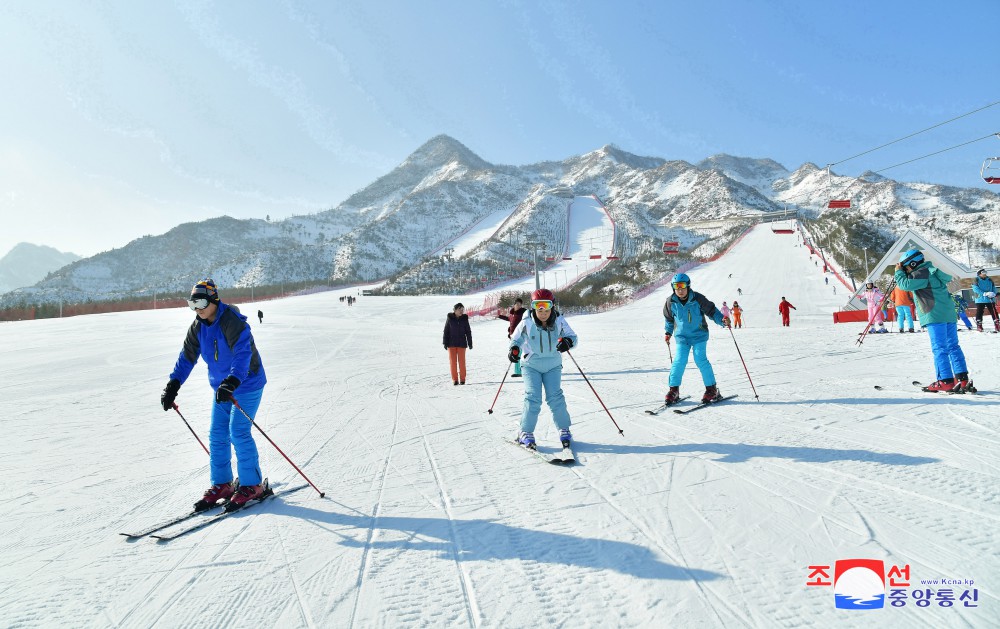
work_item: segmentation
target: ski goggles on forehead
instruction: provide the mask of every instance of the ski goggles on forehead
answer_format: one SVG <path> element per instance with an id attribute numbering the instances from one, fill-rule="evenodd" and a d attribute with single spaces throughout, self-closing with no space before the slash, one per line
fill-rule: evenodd
<path id="1" fill-rule="evenodd" d="M 207 307 L 209 303 L 209 300 L 205 298 L 192 298 L 187 300 L 188 305 L 191 309 L 196 311 L 201 310 Z"/>
<path id="2" fill-rule="evenodd" d="M 681 281 L 679 282 L 672 283 L 672 287 L 675 289 L 684 289 L 689 288 L 689 284 L 690 283 Z"/>
<path id="3" fill-rule="evenodd" d="M 531 308 L 535 310 L 551 310 L 553 303 L 551 300 L 533 300 L 531 303 Z"/>

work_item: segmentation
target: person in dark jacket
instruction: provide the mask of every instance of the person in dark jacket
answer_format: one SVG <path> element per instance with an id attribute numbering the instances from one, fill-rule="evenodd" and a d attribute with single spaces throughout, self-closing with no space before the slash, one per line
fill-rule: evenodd
<path id="1" fill-rule="evenodd" d="M 259 500 L 268 489 L 263 483 L 257 448 L 251 433 L 252 422 L 233 404 L 235 390 L 239 390 L 239 403 L 248 416 L 254 417 L 260 403 L 266 376 L 247 319 L 236 306 L 221 302 L 213 279 L 206 279 L 195 284 L 188 300 L 189 306 L 197 315 L 189 327 L 183 346 L 161 398 L 164 412 L 174 408 L 176 396 L 201 356 L 208 368 L 209 383 L 215 391 L 209 436 L 211 486 L 194 506 L 197 511 L 209 508 L 221 500 L 228 500 L 227 510 L 236 510 L 252 500 Z M 231 449 L 236 451 L 238 478 L 234 479 L 231 462 Z"/>
<path id="2" fill-rule="evenodd" d="M 448 313 L 443 331 L 443 344 L 445 349 L 449 354 L 449 361 L 452 380 L 454 385 L 466 384 L 466 367 L 465 354 L 466 348 L 471 350 L 473 345 L 468 315 L 465 315 L 463 303 L 456 303 L 452 313 Z"/>
<path id="3" fill-rule="evenodd" d="M 259 321 L 262 325 L 263 315 L 262 310 L 258 310 L 258 313 L 257 313 L 259 320 Z"/>
<path id="4" fill-rule="evenodd" d="M 523 318 L 525 311 L 523 307 L 523 301 L 520 297 L 515 300 L 514 306 L 510 308 L 507 315 L 499 315 L 500 318 L 508 321 L 508 339 L 511 339 L 514 330 Z M 522 377 L 520 359 L 514 363 L 514 372 L 511 376 L 517 378 Z"/>

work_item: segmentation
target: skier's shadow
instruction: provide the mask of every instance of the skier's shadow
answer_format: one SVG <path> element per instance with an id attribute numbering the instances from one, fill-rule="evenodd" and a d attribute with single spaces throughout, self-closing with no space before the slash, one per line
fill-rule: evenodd
<path id="1" fill-rule="evenodd" d="M 725 463 L 742 463 L 754 458 L 788 459 L 798 462 L 825 463 L 848 460 L 900 466 L 938 463 L 940 459 L 907 455 L 898 453 L 886 453 L 860 449 L 837 449 L 765 445 L 752 445 L 736 443 L 693 443 L 643 446 L 637 445 L 589 443 L 574 441 L 573 449 L 582 454 L 590 453 L 609 454 L 659 454 L 694 453 L 716 453 L 724 456 L 714 461 Z"/>
<path id="2" fill-rule="evenodd" d="M 665 563 L 644 546 L 607 539 L 597 539 L 517 527 L 490 520 L 477 519 L 471 520 L 418 517 L 380 516 L 374 524 L 380 531 L 396 531 L 403 534 L 403 539 L 366 542 L 363 535 L 349 536 L 334 531 L 340 538 L 339 545 L 351 548 L 389 549 L 432 552 L 440 559 L 468 561 L 514 560 L 613 571 L 645 579 L 709 581 L 724 578 L 720 573 Z M 336 527 L 349 527 L 364 531 L 372 527 L 372 518 L 366 515 L 325 511 L 293 504 L 284 504 L 274 508 L 274 513 Z M 454 536 L 459 540 L 458 546 L 452 542 Z"/>

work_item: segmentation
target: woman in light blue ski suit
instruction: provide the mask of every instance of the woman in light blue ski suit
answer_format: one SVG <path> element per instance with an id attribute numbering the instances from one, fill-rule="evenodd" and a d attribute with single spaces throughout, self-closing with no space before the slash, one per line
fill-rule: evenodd
<path id="1" fill-rule="evenodd" d="M 514 329 L 511 335 L 508 358 L 513 363 L 520 361 L 525 385 L 524 401 L 518 442 L 527 447 L 534 448 L 535 439 L 533 434 L 541 407 L 543 389 L 556 426 L 560 429 L 560 440 L 567 447 L 571 439 L 570 429 L 571 422 L 561 384 L 562 362 L 561 353 L 577 346 L 579 339 L 566 320 L 553 306 L 554 295 L 547 289 L 538 289 L 532 293 L 530 312 Z"/>
<path id="2" fill-rule="evenodd" d="M 670 388 L 665 398 L 665 404 L 670 405 L 679 400 L 679 389 L 690 353 L 693 349 L 695 363 L 701 372 L 702 378 L 706 389 L 701 402 L 710 402 L 717 401 L 722 397 L 718 390 L 713 369 L 707 357 L 707 343 L 709 336 L 706 315 L 722 327 L 729 327 L 729 319 L 723 316 L 713 303 L 699 293 L 690 290 L 690 278 L 682 273 L 674 276 L 671 283 L 674 291 L 663 307 L 663 314 L 665 318 L 665 341 L 669 344 L 672 337 L 677 339 L 677 350 L 670 373 L 668 383 Z"/>

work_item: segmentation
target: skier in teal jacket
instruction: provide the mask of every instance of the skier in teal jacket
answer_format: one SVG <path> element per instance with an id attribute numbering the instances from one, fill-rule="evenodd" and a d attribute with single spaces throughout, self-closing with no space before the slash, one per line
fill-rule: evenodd
<path id="1" fill-rule="evenodd" d="M 953 277 L 934 267 L 918 249 L 911 249 L 903 254 L 896 266 L 894 278 L 898 288 L 913 293 L 919 321 L 922 327 L 927 330 L 934 359 L 937 380 L 923 390 L 930 392 L 964 393 L 968 390 L 972 390 L 964 353 L 959 345 L 954 304 L 948 286 Z"/>

